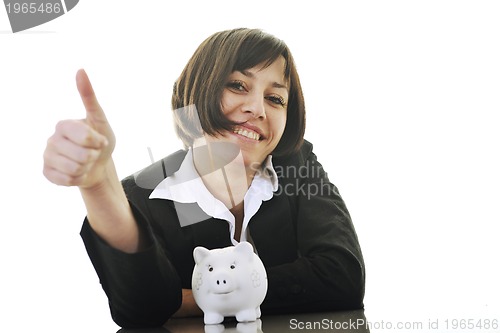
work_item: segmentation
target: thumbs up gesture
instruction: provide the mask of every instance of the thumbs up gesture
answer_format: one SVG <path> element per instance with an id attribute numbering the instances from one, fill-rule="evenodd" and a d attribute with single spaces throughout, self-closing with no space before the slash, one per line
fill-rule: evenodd
<path id="1" fill-rule="evenodd" d="M 77 87 L 86 111 L 86 118 L 77 120 L 63 120 L 58 123 L 54 133 L 48 140 L 44 155 L 43 173 L 48 180 L 58 185 L 71 186 L 77 186 L 81 188 L 92 188 L 98 186 L 105 181 L 107 175 L 106 169 L 112 165 L 111 155 L 115 146 L 115 136 L 108 122 L 104 112 L 99 104 L 89 79 L 84 70 L 78 70 L 76 77 Z"/>

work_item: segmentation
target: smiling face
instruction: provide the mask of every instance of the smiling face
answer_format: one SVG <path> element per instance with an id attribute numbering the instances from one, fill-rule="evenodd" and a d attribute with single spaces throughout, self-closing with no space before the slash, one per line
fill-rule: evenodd
<path id="1" fill-rule="evenodd" d="M 172 107 L 176 133 L 183 143 L 186 149 L 208 141 L 234 142 L 239 145 L 234 148 L 244 150 L 246 157 L 254 156 L 253 160 L 260 162 L 271 152 L 275 156 L 285 156 L 296 153 L 302 147 L 305 130 L 305 105 L 299 77 L 291 52 L 285 43 L 274 36 L 257 29 L 238 28 L 215 33 L 200 44 L 175 83 L 172 96 Z M 258 147 L 267 146 L 259 158 L 253 154 L 247 154 L 249 145 L 230 137 L 235 129 L 241 136 L 250 136 L 250 139 L 257 139 L 255 132 L 261 135 Z M 285 112 L 278 123 L 275 123 L 274 105 L 278 106 L 285 101 L 286 107 L 280 106 Z M 258 98 L 262 112 L 245 106 L 251 98 Z M 284 116 L 286 121 L 286 126 L 280 140 L 270 140 L 278 137 L 280 132 L 272 128 L 282 123 Z M 250 130 L 234 126 L 245 122 Z M 265 137 L 265 133 L 259 131 L 270 130 L 270 137 Z M 214 145 L 214 147 L 222 147 L 225 145 Z"/>
<path id="2" fill-rule="evenodd" d="M 232 131 L 224 131 L 221 136 L 209 139 L 211 141 L 224 141 L 238 145 L 242 153 L 246 168 L 256 163 L 261 164 L 265 159 L 277 147 L 285 128 L 287 116 L 288 88 L 284 77 L 285 59 L 280 57 L 267 67 L 259 65 L 249 69 L 231 73 L 227 80 L 221 99 L 221 107 L 224 114 L 229 120 L 239 123 Z"/>

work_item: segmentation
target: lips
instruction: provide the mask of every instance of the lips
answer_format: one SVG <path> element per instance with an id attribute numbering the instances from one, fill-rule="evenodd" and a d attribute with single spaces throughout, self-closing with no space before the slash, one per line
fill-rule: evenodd
<path id="1" fill-rule="evenodd" d="M 265 139 L 265 137 L 260 129 L 260 128 L 250 124 L 245 123 L 234 127 L 233 131 L 234 133 L 245 137 L 253 140 L 258 141 Z"/>

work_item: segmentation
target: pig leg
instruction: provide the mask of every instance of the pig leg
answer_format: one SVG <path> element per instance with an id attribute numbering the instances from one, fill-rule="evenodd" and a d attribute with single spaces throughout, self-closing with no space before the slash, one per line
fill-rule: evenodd
<path id="1" fill-rule="evenodd" d="M 251 308 L 249 309 L 245 309 L 236 313 L 236 318 L 238 322 L 246 322 L 255 321 L 257 318 L 256 314 L 256 310 L 255 308 Z"/>
<path id="2" fill-rule="evenodd" d="M 223 322 L 224 318 L 225 317 L 216 312 L 205 312 L 204 315 L 204 322 L 206 325 L 219 324 Z"/>
<path id="3" fill-rule="evenodd" d="M 214 325 L 205 325 L 204 328 L 204 332 L 207 333 L 223 333 L 225 330 L 225 326 L 222 324 L 216 324 Z M 255 332 L 257 332 L 256 330 Z"/>

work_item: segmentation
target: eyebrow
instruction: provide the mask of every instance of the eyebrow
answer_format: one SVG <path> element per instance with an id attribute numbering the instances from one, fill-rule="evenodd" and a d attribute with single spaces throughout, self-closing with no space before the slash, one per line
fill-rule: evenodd
<path id="1" fill-rule="evenodd" d="M 285 89 L 288 90 L 288 87 L 285 85 L 281 83 L 277 82 L 273 82 L 272 85 L 275 88 Z M 253 73 L 246 70 L 240 70 L 239 72 L 246 76 L 250 78 L 254 78 L 255 76 Z"/>

